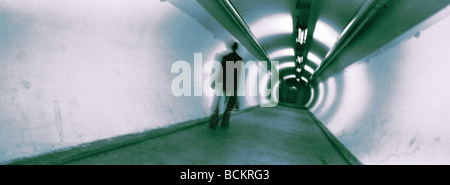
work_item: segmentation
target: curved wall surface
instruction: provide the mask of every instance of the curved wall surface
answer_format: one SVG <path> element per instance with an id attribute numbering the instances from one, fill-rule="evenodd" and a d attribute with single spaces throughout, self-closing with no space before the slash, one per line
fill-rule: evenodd
<path id="1" fill-rule="evenodd" d="M 448 7 L 409 30 L 371 54 L 360 59 L 336 74 L 321 79 L 311 88 L 312 98 L 306 105 L 317 118 L 323 123 L 365 164 L 450 164 L 450 137 L 449 133 L 450 127 L 450 54 L 449 50 L 450 36 L 448 32 L 450 28 L 450 8 Z"/>
<path id="2" fill-rule="evenodd" d="M 186 61 L 194 71 L 194 53 L 202 53 L 201 65 L 215 59 L 228 50 L 224 42 L 216 39 L 211 32 L 206 29 L 193 18 L 185 14 L 168 2 L 142 0 L 126 1 L 31 1 L 2 1 L 0 8 L 0 89 L 0 163 L 23 157 L 27 157 L 98 140 L 138 132 L 205 117 L 211 115 L 212 98 L 203 96 L 192 96 L 175 97 L 171 90 L 171 82 L 183 71 L 171 72 L 172 65 L 179 60 Z M 255 97 L 242 98 L 241 107 L 251 106 L 259 103 Z M 192 85 L 209 77 L 209 70 L 194 80 L 194 75 L 200 72 L 191 71 Z M 243 47 L 237 52 L 249 53 Z M 248 55 L 243 58 L 253 57 Z"/>

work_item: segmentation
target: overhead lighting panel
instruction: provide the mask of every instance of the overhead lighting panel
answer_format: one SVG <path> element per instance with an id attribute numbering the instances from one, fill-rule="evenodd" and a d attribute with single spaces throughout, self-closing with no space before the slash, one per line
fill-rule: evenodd
<path id="1" fill-rule="evenodd" d="M 298 28 L 298 36 L 296 41 L 301 44 L 304 44 L 306 42 L 307 34 L 308 31 L 306 27 L 306 29 Z"/>

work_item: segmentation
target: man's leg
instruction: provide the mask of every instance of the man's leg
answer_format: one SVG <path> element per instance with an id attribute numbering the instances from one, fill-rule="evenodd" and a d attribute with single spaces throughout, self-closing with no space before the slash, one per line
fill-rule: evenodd
<path id="1" fill-rule="evenodd" d="M 210 129 L 215 130 L 218 124 L 219 107 L 220 100 L 220 96 L 216 99 L 218 99 L 215 105 L 213 105 L 214 107 L 213 113 L 210 118 L 210 122 L 209 125 Z"/>
<path id="2" fill-rule="evenodd" d="M 231 112 L 235 106 L 237 100 L 237 96 L 235 94 L 234 96 L 230 96 L 228 99 L 228 101 L 225 112 L 224 113 L 221 125 L 224 126 L 228 126 L 229 124 L 229 120 L 231 116 Z"/>

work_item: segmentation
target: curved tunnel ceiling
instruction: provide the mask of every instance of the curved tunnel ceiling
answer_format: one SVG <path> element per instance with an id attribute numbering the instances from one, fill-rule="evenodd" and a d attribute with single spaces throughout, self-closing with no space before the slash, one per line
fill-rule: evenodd
<path id="1" fill-rule="evenodd" d="M 280 79 L 287 75 L 291 74 L 296 69 L 288 70 L 289 66 L 283 63 L 294 63 L 296 55 L 294 29 L 295 25 L 293 16 L 296 10 L 296 0 L 273 0 L 251 1 L 246 1 L 232 0 L 232 2 L 235 7 L 257 39 L 272 61 L 279 61 L 280 65 L 278 68 L 280 71 Z"/>
<path id="2" fill-rule="evenodd" d="M 320 0 L 265 0 L 253 1 L 231 0 L 235 7 L 268 55 L 271 60 L 280 62 L 280 79 L 298 81 L 302 76 L 307 80 L 320 65 L 327 52 L 332 48 L 340 34 L 352 18 L 355 13 L 364 2 L 364 0 L 330 1 Z M 296 41 L 298 32 L 297 27 L 311 28 L 307 34 L 307 40 L 300 50 Z M 303 56 L 306 60 L 301 64 L 296 64 L 296 56 Z"/>

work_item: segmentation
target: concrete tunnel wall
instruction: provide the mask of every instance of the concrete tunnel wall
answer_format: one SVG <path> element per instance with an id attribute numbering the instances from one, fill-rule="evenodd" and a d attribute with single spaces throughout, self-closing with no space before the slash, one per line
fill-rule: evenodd
<path id="1" fill-rule="evenodd" d="M 450 28 L 450 7 L 446 8 L 409 30 L 371 54 L 360 59 L 336 74 L 328 77 L 318 77 L 322 79 L 311 87 L 312 96 L 307 105 L 317 118 L 329 128 L 331 132 L 365 164 L 450 164 L 450 111 L 450 54 L 449 50 L 450 36 L 448 32 Z"/>
<path id="2" fill-rule="evenodd" d="M 172 80 L 180 74 L 171 72 L 172 63 L 181 59 L 188 62 L 193 66 L 195 52 L 202 52 L 203 64 L 211 60 L 217 59 L 217 55 L 229 51 L 223 41 L 215 39 L 213 35 L 194 19 L 183 13 L 168 2 L 143 0 L 127 1 L 81 1 L 77 0 L 63 1 L 19 1 L 2 1 L 0 8 L 0 145 L 0 163 L 24 157 L 29 157 L 102 139 L 133 133 L 141 132 L 182 122 L 206 117 L 211 114 L 212 98 L 203 96 L 188 96 L 175 97 L 171 91 Z M 260 104 L 258 97 L 241 97 L 240 106 L 243 108 Z M 238 52 L 246 53 L 243 58 L 252 58 L 242 46 Z M 202 80 L 206 79 L 210 75 L 202 74 Z"/>

